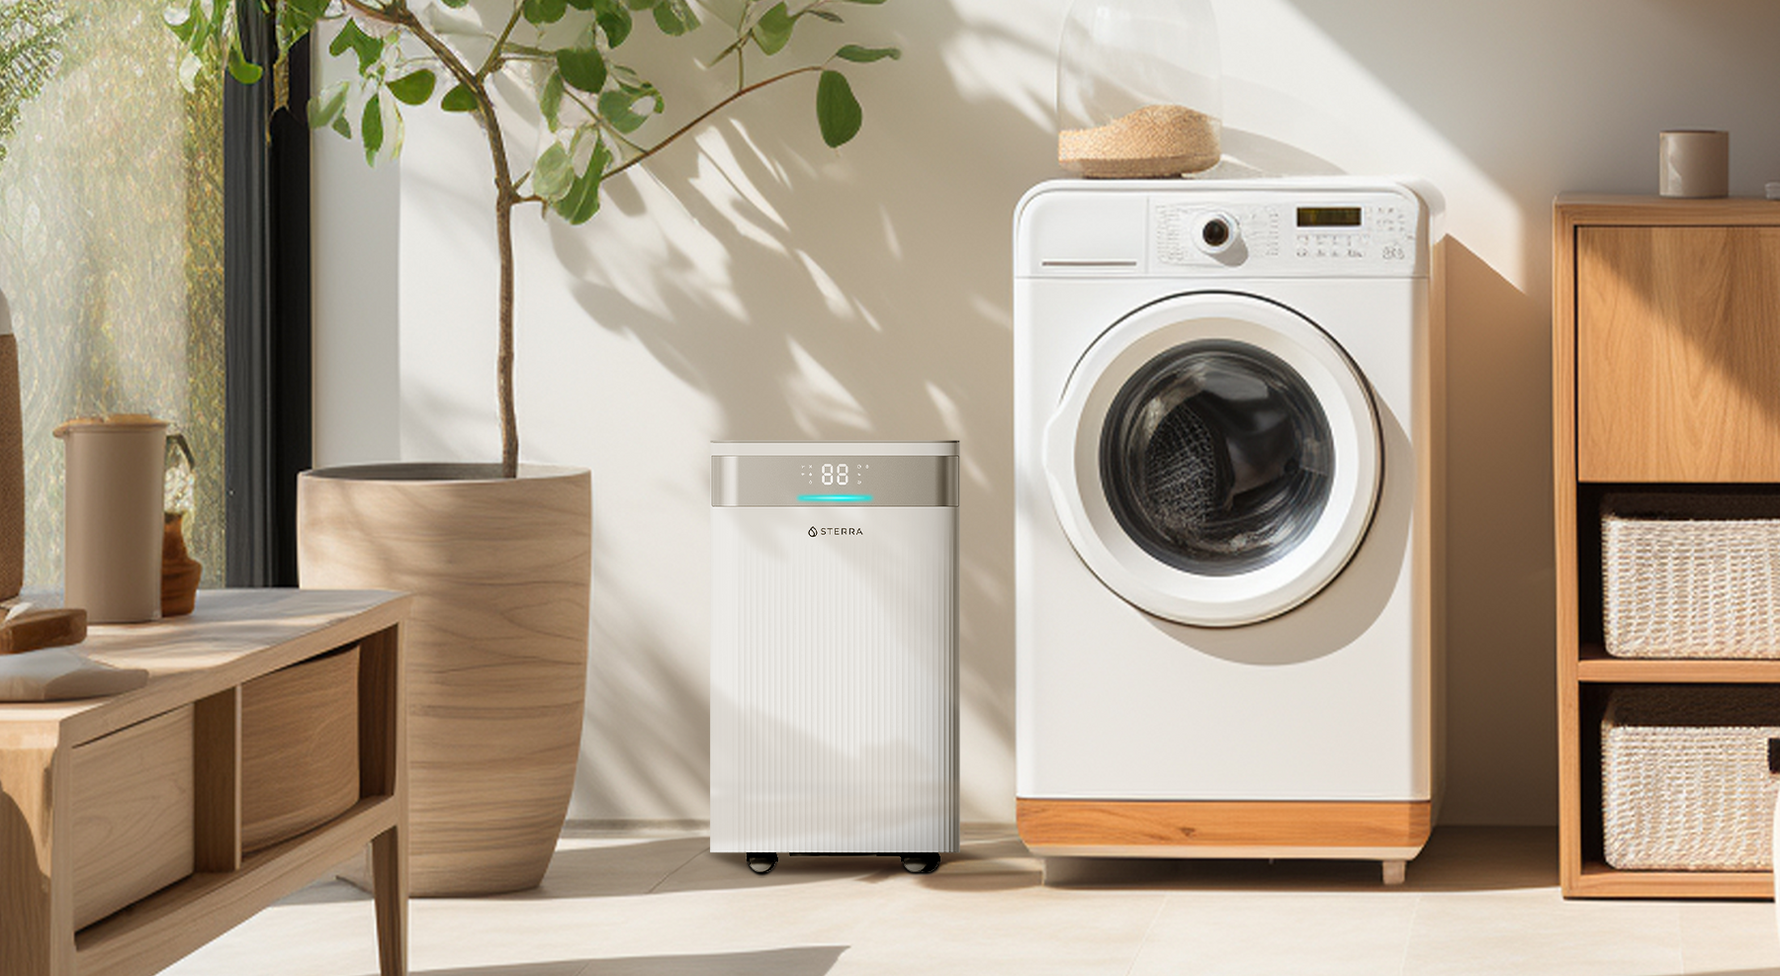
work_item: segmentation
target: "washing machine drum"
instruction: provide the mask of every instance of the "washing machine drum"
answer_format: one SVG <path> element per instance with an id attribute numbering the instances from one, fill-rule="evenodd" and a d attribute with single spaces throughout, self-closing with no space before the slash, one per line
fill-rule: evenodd
<path id="1" fill-rule="evenodd" d="M 1231 627 L 1263 620 L 1295 608 L 1329 584 L 1350 561 L 1370 523 L 1381 480 L 1381 453 L 1376 412 L 1367 383 L 1337 344 L 1306 317 L 1273 302 L 1238 294 L 1198 294 L 1173 297 L 1133 312 L 1102 335 L 1080 360 L 1046 433 L 1044 460 L 1058 516 L 1081 558 L 1109 589 L 1149 613 L 1185 624 Z"/>

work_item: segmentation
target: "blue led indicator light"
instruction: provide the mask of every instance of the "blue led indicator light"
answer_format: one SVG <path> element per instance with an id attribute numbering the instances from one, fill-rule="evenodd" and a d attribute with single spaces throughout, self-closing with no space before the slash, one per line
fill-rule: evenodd
<path id="1" fill-rule="evenodd" d="M 868 494 L 802 494 L 796 497 L 800 503 L 860 503 L 872 501 L 873 496 Z"/>

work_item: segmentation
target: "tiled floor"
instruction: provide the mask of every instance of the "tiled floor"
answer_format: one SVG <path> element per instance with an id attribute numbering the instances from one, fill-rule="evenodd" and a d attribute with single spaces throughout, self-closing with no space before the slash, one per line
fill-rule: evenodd
<path id="1" fill-rule="evenodd" d="M 1009 828 L 967 828 L 965 849 L 930 876 L 909 876 L 890 858 L 789 858 L 765 878 L 751 875 L 738 857 L 708 854 L 705 836 L 689 832 L 567 831 L 544 885 L 534 892 L 488 899 L 416 900 L 411 905 L 411 963 L 416 976 L 846 976 L 853 974 L 1358 974 L 1601 974 L 1605 976 L 1780 976 L 1780 945 L 1771 902 L 1563 901 L 1555 888 L 1555 835 L 1549 829 L 1441 828 L 1401 888 L 1382 888 L 1376 863 L 1300 862 L 1073 861 L 1054 866 L 1051 886 Z M 168 971 L 173 976 L 370 976 L 377 971 L 370 897 L 332 880 L 300 891 Z"/>

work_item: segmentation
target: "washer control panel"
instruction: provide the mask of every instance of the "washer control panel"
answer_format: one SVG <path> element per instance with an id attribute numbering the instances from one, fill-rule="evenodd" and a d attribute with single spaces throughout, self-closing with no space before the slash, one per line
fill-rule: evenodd
<path id="1" fill-rule="evenodd" d="M 1222 180 L 1055 180 L 1036 187 L 1021 201 L 1016 221 L 1015 270 L 1016 277 L 1219 277 L 1417 277 L 1429 274 L 1434 213 L 1411 187 L 1387 180 L 1341 176 Z"/>
<path id="2" fill-rule="evenodd" d="M 1239 267 L 1250 273 L 1274 272 L 1287 274 L 1372 272 L 1407 273 L 1416 270 L 1421 207 L 1394 195 L 1245 203 L 1215 200 L 1216 194 L 1193 194 L 1213 199 L 1174 200 L 1162 194 L 1152 198 L 1151 216 L 1152 258 L 1156 265 L 1198 268 Z"/>

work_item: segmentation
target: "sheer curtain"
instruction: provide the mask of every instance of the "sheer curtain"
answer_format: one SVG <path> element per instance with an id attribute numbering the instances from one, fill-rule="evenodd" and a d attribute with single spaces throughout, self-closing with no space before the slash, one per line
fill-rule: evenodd
<path id="1" fill-rule="evenodd" d="M 203 78 L 191 95 L 178 82 L 179 45 L 161 22 L 164 0 L 16 0 L 0 6 L 0 223 L 0 286 L 10 299 L 19 352 L 27 495 L 27 587 L 59 587 L 62 569 L 62 455 L 52 427 L 71 417 L 113 412 L 148 413 L 173 422 L 188 438 L 197 462 L 186 528 L 189 549 L 204 565 L 203 586 L 221 586 L 224 579 L 223 184 L 223 120 L 220 80 Z"/>

